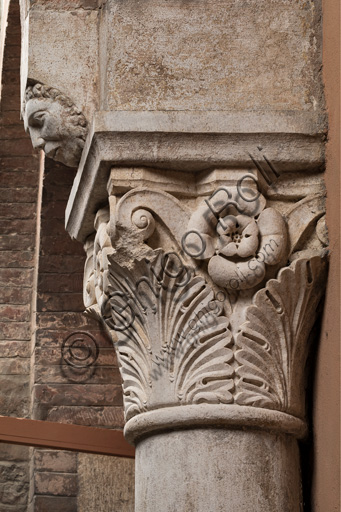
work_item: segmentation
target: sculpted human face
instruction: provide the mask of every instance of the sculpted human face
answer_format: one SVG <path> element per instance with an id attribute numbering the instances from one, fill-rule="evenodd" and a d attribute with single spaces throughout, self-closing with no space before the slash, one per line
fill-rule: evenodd
<path id="1" fill-rule="evenodd" d="M 29 133 L 34 147 L 45 151 L 46 156 L 62 163 L 68 166 L 74 167 L 78 165 L 82 150 L 83 142 L 79 137 L 81 133 L 77 126 L 71 124 L 67 110 L 59 102 L 46 98 L 33 98 L 27 101 L 24 118 L 25 128 Z"/>

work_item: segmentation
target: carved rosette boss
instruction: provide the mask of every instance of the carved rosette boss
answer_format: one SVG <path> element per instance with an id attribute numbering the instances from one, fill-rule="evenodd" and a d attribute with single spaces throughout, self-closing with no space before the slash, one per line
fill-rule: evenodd
<path id="1" fill-rule="evenodd" d="M 208 197 L 185 203 L 170 193 L 139 186 L 110 200 L 110 208 L 99 211 L 95 221 L 96 235 L 86 245 L 88 255 L 85 277 L 85 301 L 88 311 L 104 322 L 115 344 L 122 374 L 126 423 L 125 432 L 127 439 L 136 443 L 141 436 L 171 428 L 176 429 L 197 426 L 219 426 L 248 429 L 257 429 L 303 437 L 306 433 L 305 410 L 305 367 L 309 346 L 309 336 L 323 292 L 326 275 L 326 264 L 323 257 L 323 245 L 307 241 L 307 225 L 311 226 L 311 217 L 299 227 L 295 226 L 295 218 L 304 212 L 307 198 L 282 211 L 267 205 L 267 199 L 257 190 L 254 177 L 247 198 L 237 182 L 216 188 Z M 321 196 L 307 199 L 321 204 Z M 313 249 L 304 249 L 305 244 Z"/>

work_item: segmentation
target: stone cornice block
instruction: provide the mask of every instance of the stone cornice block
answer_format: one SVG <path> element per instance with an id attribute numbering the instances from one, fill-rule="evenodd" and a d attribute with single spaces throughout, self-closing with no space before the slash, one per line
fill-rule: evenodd
<path id="1" fill-rule="evenodd" d="M 219 112 L 97 112 L 94 116 L 71 193 L 66 212 L 66 228 L 72 237 L 83 242 L 92 231 L 95 211 L 107 198 L 107 183 L 112 166 L 144 166 L 190 172 L 197 172 L 218 167 L 251 169 L 255 168 L 250 155 L 260 147 L 264 149 L 269 160 L 283 172 L 300 172 L 311 171 L 321 168 L 324 162 L 324 117 L 316 114 L 291 112 L 264 113 L 250 112 L 235 113 Z"/>

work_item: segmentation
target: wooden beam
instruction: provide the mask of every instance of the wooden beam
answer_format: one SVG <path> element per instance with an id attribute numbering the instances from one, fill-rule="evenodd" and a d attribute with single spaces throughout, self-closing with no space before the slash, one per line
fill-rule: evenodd
<path id="1" fill-rule="evenodd" d="M 45 448 L 76 451 L 122 457 L 134 458 L 135 454 L 135 449 L 124 439 L 122 431 L 51 422 L 0 416 L 0 442 Z"/>

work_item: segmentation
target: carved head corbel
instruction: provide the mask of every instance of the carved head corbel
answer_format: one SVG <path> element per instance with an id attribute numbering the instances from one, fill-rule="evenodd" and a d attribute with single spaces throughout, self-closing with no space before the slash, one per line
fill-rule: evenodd
<path id="1" fill-rule="evenodd" d="M 39 83 L 29 86 L 26 90 L 26 97 L 24 117 L 25 130 L 29 132 L 34 147 L 38 149 L 42 149 L 48 157 L 60 162 L 70 167 L 77 167 L 79 162 L 84 145 L 87 132 L 87 120 L 81 112 L 70 99 L 57 89 Z"/>

